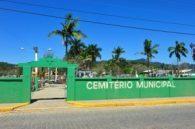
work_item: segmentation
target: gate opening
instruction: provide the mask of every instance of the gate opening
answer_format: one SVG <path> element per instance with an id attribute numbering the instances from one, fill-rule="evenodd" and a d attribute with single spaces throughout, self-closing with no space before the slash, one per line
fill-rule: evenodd
<path id="1" fill-rule="evenodd" d="M 69 93 L 67 92 L 71 93 L 73 87 L 74 89 L 75 74 L 75 70 L 78 66 L 76 64 L 72 64 L 68 62 L 55 58 L 49 57 L 45 57 L 47 58 L 42 58 L 38 61 L 34 61 L 26 63 L 22 63 L 18 65 L 23 68 L 23 76 L 29 79 L 27 79 L 28 85 L 25 85 L 30 89 L 27 91 L 29 94 L 29 99 L 32 103 L 32 101 L 48 99 L 66 99 L 68 100 L 72 98 L 71 94 L 67 94 Z"/>

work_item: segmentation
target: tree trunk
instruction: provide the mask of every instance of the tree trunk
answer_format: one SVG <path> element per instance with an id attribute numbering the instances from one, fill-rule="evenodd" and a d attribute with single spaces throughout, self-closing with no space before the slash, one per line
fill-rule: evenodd
<path id="1" fill-rule="evenodd" d="M 65 52 L 65 58 L 63 59 L 67 60 L 68 52 L 68 45 L 67 40 L 68 42 L 67 37 L 65 41 L 64 39 Z"/>
<path id="2" fill-rule="evenodd" d="M 148 56 L 147 58 L 147 63 L 148 71 L 150 68 L 150 60 Z"/>
<path id="3" fill-rule="evenodd" d="M 68 51 L 68 45 L 69 44 L 65 43 L 65 55 L 67 61 Z"/>
<path id="4" fill-rule="evenodd" d="M 180 75 L 179 70 L 179 59 L 177 59 L 177 76 L 179 76 Z"/>
<path id="5" fill-rule="evenodd" d="M 55 69 L 55 82 L 57 82 L 58 75 L 58 71 L 56 67 Z"/>

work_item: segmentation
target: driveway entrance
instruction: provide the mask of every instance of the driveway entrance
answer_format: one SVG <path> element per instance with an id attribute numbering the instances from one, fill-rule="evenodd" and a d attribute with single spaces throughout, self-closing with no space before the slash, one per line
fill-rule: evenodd
<path id="1" fill-rule="evenodd" d="M 75 73 L 75 69 L 79 66 L 56 58 L 52 58 L 48 57 L 47 58 L 43 58 L 38 61 L 34 61 L 26 63 L 22 63 L 18 65 L 21 67 L 23 67 L 23 76 L 27 77 L 26 78 L 26 83 L 29 85 L 26 85 L 27 89 L 25 92 L 27 92 L 28 96 L 29 102 L 32 100 L 45 99 L 59 98 L 63 99 L 67 98 L 67 100 L 72 100 L 74 97 L 74 91 Z M 66 79 L 67 91 L 69 92 L 66 92 L 65 88 L 65 84 L 64 86 L 57 86 L 52 84 L 48 87 L 41 89 L 37 92 L 31 93 L 32 74 L 32 68 L 60 68 L 65 69 L 67 70 Z M 33 95 L 33 99 L 32 97 Z"/>
<path id="2" fill-rule="evenodd" d="M 66 91 L 65 84 L 49 84 L 49 85 L 45 87 L 31 93 L 31 104 L 20 108 L 16 109 L 16 111 L 28 111 L 37 110 L 56 109 L 63 109 L 67 108 L 67 104 L 65 100 L 66 98 Z"/>
<path id="3" fill-rule="evenodd" d="M 66 91 L 65 84 L 49 84 L 48 86 L 41 88 L 37 91 L 32 92 L 31 97 L 32 101 L 41 100 L 45 100 L 60 99 L 66 99 L 67 95 L 66 96 Z"/>

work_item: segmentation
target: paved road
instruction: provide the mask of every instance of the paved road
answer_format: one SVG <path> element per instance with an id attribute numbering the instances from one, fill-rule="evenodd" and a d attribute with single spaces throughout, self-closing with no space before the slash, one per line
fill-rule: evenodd
<path id="1" fill-rule="evenodd" d="M 24 112 L 15 112 L 3 114 L 0 114 L 0 129 L 195 129 L 195 104 L 187 104 L 183 105 L 168 105 L 164 106 L 144 107 L 126 107 L 104 108 L 67 108 L 63 109 L 42 111 Z"/>

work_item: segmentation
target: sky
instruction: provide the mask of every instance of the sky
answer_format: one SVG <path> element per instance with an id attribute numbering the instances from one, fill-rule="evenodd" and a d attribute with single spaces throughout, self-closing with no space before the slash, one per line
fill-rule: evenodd
<path id="1" fill-rule="evenodd" d="M 58 19 L 18 13 L 0 10 L 0 62 L 18 63 L 30 61 L 34 60 L 33 46 L 38 46 L 39 50 L 39 58 L 43 56 L 46 51 L 51 48 L 57 58 L 63 58 L 65 50 L 62 43 L 62 39 L 58 36 L 48 37 L 48 35 L 52 30 L 61 29 L 60 23 L 62 23 L 64 19 Z M 182 58 L 182 62 L 192 63 L 192 61 L 189 44 L 193 41 L 195 44 L 195 36 L 173 34 L 140 30 L 107 26 L 81 22 L 79 22 L 78 29 L 82 30 L 88 37 L 82 40 L 87 44 L 98 44 L 98 46 L 102 48 L 102 60 L 106 60 L 111 58 L 113 48 L 119 46 L 125 49 L 125 53 L 121 56 L 130 60 L 145 58 L 144 56 L 136 53 L 143 51 L 143 43 L 146 38 L 152 40 L 153 44 L 159 44 L 159 52 L 152 61 L 164 62 L 165 63 L 176 64 L 176 58 L 169 59 L 169 54 L 167 50 L 169 46 L 174 46 L 176 41 L 185 42 L 186 46 L 189 50 L 188 58 Z M 182 0 L 171 0 L 173 1 L 166 0 L 100 0 L 96 1 L 88 0 L 11 0 L 13 1 L 26 2 L 40 4 L 68 9 L 73 9 L 111 14 L 116 15 L 133 17 L 175 22 L 187 24 L 195 24 L 195 19 L 194 15 L 195 7 L 195 0 L 190 0 L 186 1 Z M 0 7 L 13 9 L 24 10 L 41 13 L 65 17 L 67 13 L 72 13 L 74 17 L 84 20 L 90 20 L 99 22 L 103 22 L 111 24 L 118 24 L 128 26 L 132 26 L 173 31 L 191 33 L 195 33 L 195 27 L 191 27 L 187 26 L 140 21 L 131 19 L 126 19 L 104 16 L 87 14 L 75 12 L 37 7 L 15 4 L 4 1 L 0 1 Z M 24 50 L 19 49 L 24 47 Z"/>

